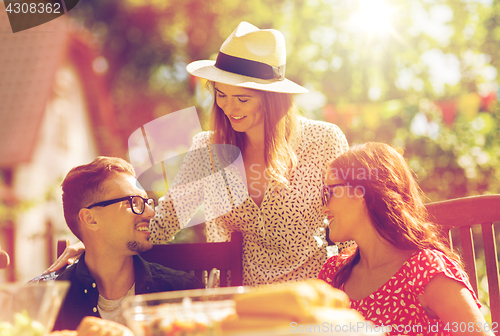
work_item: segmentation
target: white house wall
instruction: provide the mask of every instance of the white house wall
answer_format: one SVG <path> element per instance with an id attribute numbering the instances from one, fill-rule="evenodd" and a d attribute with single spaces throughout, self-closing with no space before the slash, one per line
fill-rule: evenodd
<path id="1" fill-rule="evenodd" d="M 39 133 L 31 162 L 19 165 L 14 174 L 14 189 L 20 200 L 34 202 L 28 209 L 20 214 L 16 222 L 15 245 L 15 269 L 17 281 L 26 281 L 42 273 L 54 260 L 47 260 L 47 237 L 46 227 L 48 220 L 53 224 L 54 232 L 54 241 L 68 238 L 74 243 L 76 239 L 67 228 L 63 215 L 60 186 L 63 179 L 70 169 L 78 165 L 90 162 L 97 156 L 97 149 L 92 131 L 82 86 L 75 69 L 70 64 L 66 64 L 57 71 L 53 94 L 47 105 L 46 112 Z M 52 247 L 55 255 L 55 243 Z"/>

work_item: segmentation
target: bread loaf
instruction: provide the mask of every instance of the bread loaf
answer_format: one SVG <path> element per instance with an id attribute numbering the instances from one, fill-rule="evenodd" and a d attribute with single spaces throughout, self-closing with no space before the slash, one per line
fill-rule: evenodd
<path id="1" fill-rule="evenodd" d="M 60 330 L 58 331 L 54 331 L 49 334 L 49 336 L 77 336 L 77 331 L 75 330 Z"/>
<path id="2" fill-rule="evenodd" d="M 133 332 L 125 326 L 116 322 L 95 317 L 91 316 L 87 316 L 82 320 L 77 329 L 78 336 L 134 336 Z"/>
<path id="3" fill-rule="evenodd" d="M 350 309 L 350 302 L 348 297 L 343 291 L 333 288 L 322 280 L 312 279 L 304 281 L 284 284 L 278 286 L 260 287 L 237 296 L 235 300 L 236 315 L 224 320 L 221 325 L 221 329 L 226 333 L 235 332 L 239 330 L 274 329 L 289 329 L 291 323 L 305 324 L 319 322 L 335 322 L 336 316 L 343 321 L 363 321 L 361 315 L 355 311 Z"/>

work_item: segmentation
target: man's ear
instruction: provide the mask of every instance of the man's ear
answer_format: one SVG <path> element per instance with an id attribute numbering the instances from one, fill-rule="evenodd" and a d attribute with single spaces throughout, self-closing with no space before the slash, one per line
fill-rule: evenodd
<path id="1" fill-rule="evenodd" d="M 98 229 L 97 221 L 93 214 L 91 210 L 89 209 L 82 208 L 79 212 L 79 219 L 82 226 L 90 230 L 94 231 Z"/>

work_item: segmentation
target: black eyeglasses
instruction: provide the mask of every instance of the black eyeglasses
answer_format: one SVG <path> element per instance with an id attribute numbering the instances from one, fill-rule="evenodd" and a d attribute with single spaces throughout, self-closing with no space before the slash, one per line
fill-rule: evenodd
<path id="1" fill-rule="evenodd" d="M 134 214 L 140 215 L 144 213 L 146 204 L 154 210 L 155 203 L 153 198 L 142 198 L 144 197 L 133 195 L 135 196 L 127 196 L 115 199 L 99 202 L 86 207 L 86 209 L 90 209 L 98 206 L 103 207 L 123 201 L 128 200 L 131 208 Z"/>
<path id="2" fill-rule="evenodd" d="M 336 184 L 328 185 L 324 185 L 322 189 L 322 202 L 323 206 L 327 205 L 331 197 L 335 194 L 334 192 L 334 188 L 341 186 L 346 186 L 346 184 L 344 183 L 338 183 Z"/>

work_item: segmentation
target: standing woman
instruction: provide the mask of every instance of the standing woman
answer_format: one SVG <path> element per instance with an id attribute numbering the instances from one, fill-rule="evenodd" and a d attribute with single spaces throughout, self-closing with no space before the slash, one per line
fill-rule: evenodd
<path id="1" fill-rule="evenodd" d="M 206 234 L 208 241 L 227 241 L 232 231 L 241 231 L 243 238 L 243 285 L 255 285 L 315 278 L 326 259 L 325 217 L 321 210 L 321 192 L 328 163 L 349 148 L 345 136 L 337 126 L 329 123 L 309 120 L 300 116 L 293 100 L 293 94 L 307 92 L 307 90 L 284 77 L 286 58 L 284 37 L 279 31 L 272 29 L 261 30 L 246 22 L 242 22 L 221 47 L 216 61 L 197 61 L 189 64 L 186 69 L 190 74 L 208 80 L 214 95 L 212 114 L 213 131 L 203 132 L 194 137 L 192 147 L 166 196 L 162 198 L 150 225 L 151 239 L 156 244 L 167 243 L 178 230 L 184 227 L 202 202 L 207 215 Z M 209 146 L 213 149 L 215 145 L 234 145 L 241 151 L 247 184 L 229 174 L 223 178 L 231 185 L 232 206 L 226 211 L 220 211 L 220 195 L 215 184 L 208 179 L 197 179 L 193 170 L 220 171 L 222 161 L 214 149 L 210 151 L 210 160 L 203 159 L 197 150 Z"/>

